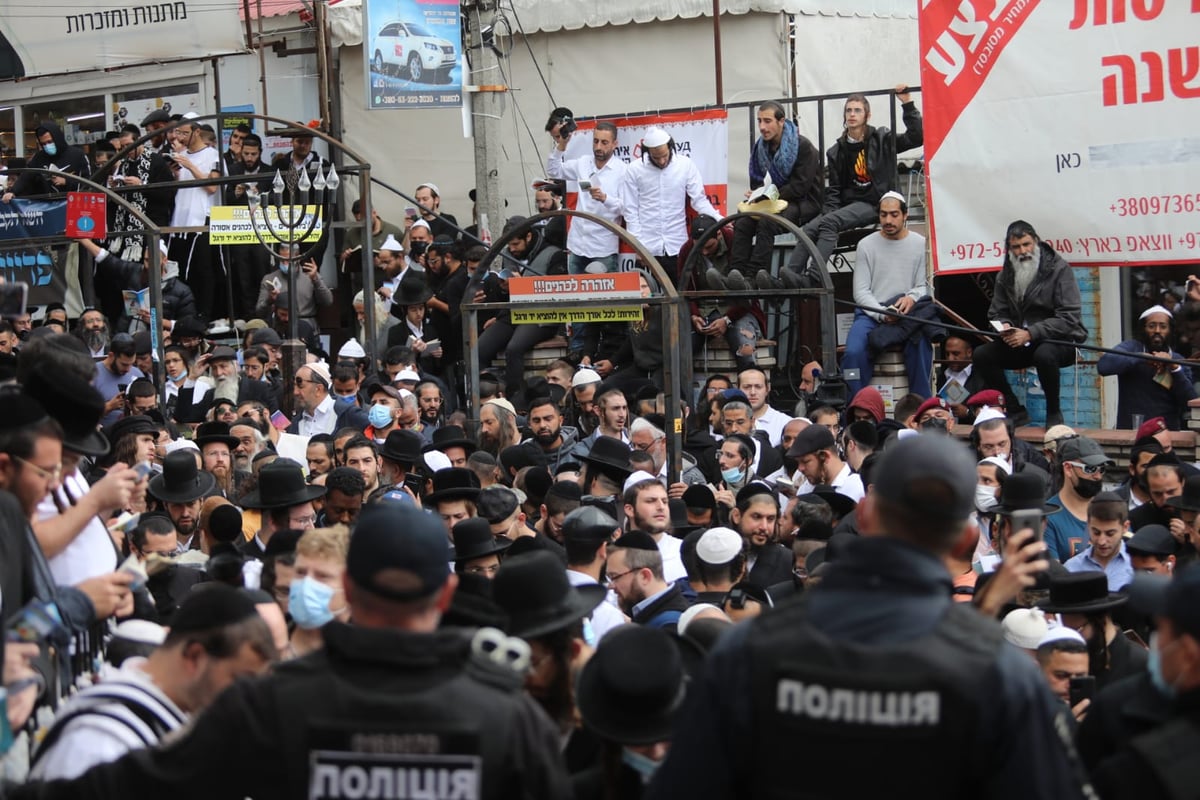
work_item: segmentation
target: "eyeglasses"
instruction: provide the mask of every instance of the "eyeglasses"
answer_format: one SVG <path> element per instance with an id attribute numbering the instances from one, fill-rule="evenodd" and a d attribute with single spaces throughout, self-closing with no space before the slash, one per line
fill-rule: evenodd
<path id="1" fill-rule="evenodd" d="M 629 574 L 638 570 L 634 569 L 631 569 L 624 572 L 620 573 L 616 575 L 612 575 L 606 574 L 607 583 L 612 584 Z"/>
<path id="2" fill-rule="evenodd" d="M 61 479 L 63 472 L 63 464 L 60 462 L 51 469 L 47 469 L 39 466 L 25 459 L 13 455 L 14 460 L 19 462 L 32 470 L 40 477 L 45 480 L 55 483 Z"/>
<path id="3" fill-rule="evenodd" d="M 305 384 L 312 384 L 322 386 L 326 385 L 322 381 L 316 380 L 304 379 L 298 376 L 294 377 L 294 386 L 301 387 Z"/>
<path id="4" fill-rule="evenodd" d="M 308 515 L 308 516 L 289 518 L 289 523 L 296 528 L 304 529 L 315 525 L 317 519 L 316 515 Z"/>
<path id="5" fill-rule="evenodd" d="M 633 448 L 643 452 L 645 452 L 652 448 L 658 441 L 656 439 L 644 444 L 633 442 L 635 443 L 631 443 Z"/>
<path id="6" fill-rule="evenodd" d="M 1072 466 L 1083 471 L 1085 474 L 1092 475 L 1102 474 L 1105 465 L 1094 465 L 1090 466 L 1077 462 L 1067 462 Z"/>

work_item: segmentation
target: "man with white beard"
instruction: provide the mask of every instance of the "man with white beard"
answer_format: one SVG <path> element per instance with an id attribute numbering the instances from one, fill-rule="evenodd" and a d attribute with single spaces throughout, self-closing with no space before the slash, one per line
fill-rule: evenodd
<path id="1" fill-rule="evenodd" d="M 1046 398 L 1046 428 L 1063 423 L 1059 394 L 1059 369 L 1075 362 L 1074 344 L 1052 344 L 1047 339 L 1078 343 L 1085 341 L 1088 333 L 1082 322 L 1080 292 L 1070 265 L 1048 244 L 1041 240 L 1029 222 L 1018 220 L 1010 224 L 1005 236 L 1007 256 L 997 280 L 987 319 L 999 334 L 997 339 L 974 350 L 973 365 L 987 387 L 1002 391 L 1006 400 L 1005 407 L 1015 427 L 1028 423 L 1029 413 L 1020 404 L 1004 374 L 1004 369 L 1035 368 Z"/>

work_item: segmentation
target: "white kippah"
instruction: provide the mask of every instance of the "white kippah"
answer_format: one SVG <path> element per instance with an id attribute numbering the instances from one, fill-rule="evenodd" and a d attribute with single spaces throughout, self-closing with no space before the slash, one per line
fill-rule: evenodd
<path id="1" fill-rule="evenodd" d="M 1141 313 L 1139 317 L 1139 321 L 1143 321 L 1152 314 L 1161 313 L 1165 315 L 1170 319 L 1172 318 L 1172 314 L 1168 309 L 1161 305 L 1154 305 Z"/>

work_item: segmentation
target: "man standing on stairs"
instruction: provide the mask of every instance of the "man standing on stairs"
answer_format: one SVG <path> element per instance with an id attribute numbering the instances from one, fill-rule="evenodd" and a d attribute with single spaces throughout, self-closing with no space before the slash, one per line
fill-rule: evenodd
<path id="1" fill-rule="evenodd" d="M 997 279 L 987 319 L 1000 334 L 997 339 L 974 350 L 973 363 L 988 388 L 1000 390 L 1005 394 L 1007 414 L 1015 426 L 1027 424 L 1030 416 L 1017 399 L 1004 373 L 1004 369 L 1035 368 L 1046 399 L 1046 428 L 1063 423 L 1060 402 L 1060 369 L 1075 362 L 1075 345 L 1086 341 L 1087 331 L 1082 323 L 1080 291 L 1070 265 L 1048 244 L 1042 241 L 1028 222 L 1017 220 L 1010 224 L 1006 233 L 1007 256 Z"/>

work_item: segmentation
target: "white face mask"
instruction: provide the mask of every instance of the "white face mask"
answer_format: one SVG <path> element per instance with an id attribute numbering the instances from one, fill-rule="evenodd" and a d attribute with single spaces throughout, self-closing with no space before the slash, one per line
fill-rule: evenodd
<path id="1" fill-rule="evenodd" d="M 977 484 L 975 495 L 975 504 L 977 509 L 982 512 L 991 512 L 998 504 L 995 487 L 986 486 L 981 484 Z"/>

